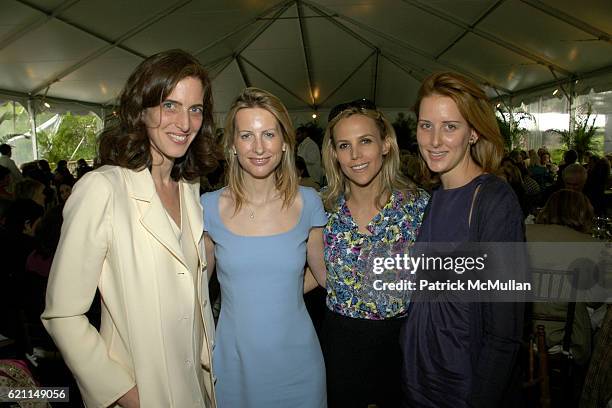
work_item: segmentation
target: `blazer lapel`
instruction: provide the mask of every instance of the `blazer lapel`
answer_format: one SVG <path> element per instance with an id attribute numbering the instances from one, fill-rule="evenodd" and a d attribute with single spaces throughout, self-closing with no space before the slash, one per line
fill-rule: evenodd
<path id="1" fill-rule="evenodd" d="M 125 169 L 126 180 L 131 192 L 131 197 L 138 201 L 138 205 L 141 215 L 140 221 L 144 228 L 157 240 L 176 258 L 187 268 L 188 267 L 181 248 L 171 224 L 166 211 L 159 197 L 156 192 L 153 180 L 148 169 L 137 172 Z"/>
<path id="2" fill-rule="evenodd" d="M 201 259 L 202 255 L 200 252 L 200 242 L 203 235 L 203 210 L 199 200 L 199 184 L 191 184 L 183 181 L 183 208 L 186 212 L 195 245 L 198 249 L 198 255 Z"/>

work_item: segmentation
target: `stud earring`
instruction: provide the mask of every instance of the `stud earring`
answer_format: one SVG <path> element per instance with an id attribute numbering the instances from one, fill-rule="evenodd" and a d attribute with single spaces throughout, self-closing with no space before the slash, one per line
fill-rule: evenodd
<path id="1" fill-rule="evenodd" d="M 232 150 L 233 155 L 237 155 L 237 152 L 235 147 L 233 147 Z"/>

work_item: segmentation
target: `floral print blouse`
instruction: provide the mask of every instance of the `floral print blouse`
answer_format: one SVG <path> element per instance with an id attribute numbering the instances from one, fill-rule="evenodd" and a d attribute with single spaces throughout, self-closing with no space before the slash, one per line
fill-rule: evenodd
<path id="1" fill-rule="evenodd" d="M 407 310 L 410 294 L 406 291 L 375 290 L 374 280 L 385 278 L 374 273 L 372 260 L 375 254 L 386 256 L 405 253 L 415 241 L 422 221 L 424 211 L 429 199 L 428 193 L 420 189 L 415 192 L 394 191 L 387 203 L 366 227 L 371 235 L 360 232 L 352 217 L 343 195 L 339 197 L 335 212 L 330 213 L 324 232 L 325 247 L 324 251 L 327 268 L 326 286 L 327 290 L 327 308 L 346 317 L 380 320 L 404 316 Z"/>

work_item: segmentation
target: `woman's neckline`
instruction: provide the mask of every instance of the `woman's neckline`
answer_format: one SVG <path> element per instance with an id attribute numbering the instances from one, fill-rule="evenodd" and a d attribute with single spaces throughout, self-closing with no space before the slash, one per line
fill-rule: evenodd
<path id="1" fill-rule="evenodd" d="M 482 173 L 475 177 L 467 183 L 461 186 L 447 189 L 444 189 L 442 185 L 439 189 L 438 187 L 438 191 L 445 192 L 452 192 L 459 191 L 466 188 L 470 186 L 477 181 L 485 177 L 486 176 L 490 175 L 490 173 Z"/>

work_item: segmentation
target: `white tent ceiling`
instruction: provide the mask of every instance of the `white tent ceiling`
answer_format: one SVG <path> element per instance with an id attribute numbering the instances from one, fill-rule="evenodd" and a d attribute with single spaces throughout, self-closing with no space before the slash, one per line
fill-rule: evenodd
<path id="1" fill-rule="evenodd" d="M 591 87 L 612 89 L 612 2 L 608 0 L 474 0 L 181 0 L 172 3 L 166 0 L 0 0 L 0 95 L 11 99 L 44 98 L 61 102 L 78 101 L 102 105 L 112 104 L 129 74 L 144 57 L 165 49 L 182 48 L 194 53 L 209 69 L 212 75 L 216 112 L 226 111 L 234 96 L 246 85 L 257 86 L 276 93 L 292 111 L 326 110 L 337 103 L 361 97 L 372 98 L 379 106 L 389 109 L 404 109 L 411 106 L 420 80 L 430 72 L 455 69 L 484 84 L 491 97 L 507 96 L 519 100 L 541 92 L 549 92 L 561 83 L 563 92 L 587 90 Z"/>

